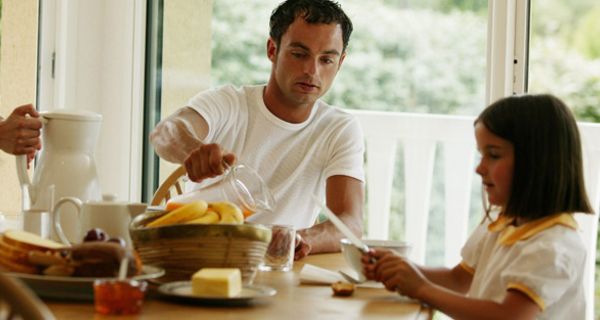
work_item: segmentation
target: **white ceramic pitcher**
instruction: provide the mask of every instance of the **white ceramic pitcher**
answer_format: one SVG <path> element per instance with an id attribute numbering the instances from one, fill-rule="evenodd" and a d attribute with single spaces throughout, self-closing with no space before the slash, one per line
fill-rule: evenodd
<path id="1" fill-rule="evenodd" d="M 68 196 L 76 197 L 84 201 L 101 200 L 101 191 L 96 169 L 94 154 L 99 134 L 102 116 L 92 112 L 80 110 L 61 110 L 50 112 L 40 112 L 43 124 L 42 131 L 42 149 L 34 170 L 33 178 L 30 182 L 27 170 L 26 156 L 17 156 L 17 173 L 21 186 L 29 187 L 31 209 L 46 209 L 50 207 L 47 197 L 41 196 L 50 185 L 54 185 L 54 195 L 57 199 Z M 76 210 L 71 207 L 64 207 L 62 227 L 67 238 L 72 241 L 78 241 L 78 227 L 76 223 Z M 52 238 L 60 240 L 55 233 Z"/>

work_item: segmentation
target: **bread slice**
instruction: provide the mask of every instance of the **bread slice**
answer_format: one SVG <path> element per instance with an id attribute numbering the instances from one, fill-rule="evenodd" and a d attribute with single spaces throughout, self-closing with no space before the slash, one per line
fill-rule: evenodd
<path id="1" fill-rule="evenodd" d="M 46 252 L 54 252 L 59 249 L 64 248 L 62 244 L 42 238 L 35 234 L 23 231 L 15 230 L 10 230 L 0 235 L 0 268 L 8 271 L 31 274 L 39 273 L 40 269 L 29 261 L 29 253 L 33 251 Z"/>
<path id="2" fill-rule="evenodd" d="M 3 238 L 6 243 L 16 247 L 22 248 L 26 250 L 38 250 L 43 251 L 60 249 L 65 247 L 65 245 L 51 240 L 45 239 L 35 234 L 29 232 L 17 230 L 9 230 L 4 233 Z"/>
<path id="3" fill-rule="evenodd" d="M 14 246 L 10 244 L 5 242 L 4 236 L 0 235 L 0 257 L 10 260 L 16 263 L 27 263 L 28 257 L 28 250 Z"/>
<path id="4" fill-rule="evenodd" d="M 4 270 L 12 272 L 24 273 L 29 274 L 35 274 L 39 273 L 38 269 L 34 266 L 27 264 L 23 264 L 15 262 L 9 259 L 7 259 L 2 256 L 0 256 L 0 270 Z"/>

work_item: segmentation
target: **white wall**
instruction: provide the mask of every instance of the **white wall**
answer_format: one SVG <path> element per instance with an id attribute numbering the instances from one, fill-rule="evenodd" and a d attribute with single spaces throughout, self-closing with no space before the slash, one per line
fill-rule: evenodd
<path id="1" fill-rule="evenodd" d="M 16 106 L 35 102 L 35 95 L 37 52 L 38 4 L 37 0 L 4 0 L 2 4 L 1 34 L 2 45 L 0 55 L 0 116 L 7 117 Z M 20 188 L 16 173 L 15 162 L 15 157 L 0 151 L 0 210 L 9 215 L 18 213 L 21 209 L 20 196 Z"/>

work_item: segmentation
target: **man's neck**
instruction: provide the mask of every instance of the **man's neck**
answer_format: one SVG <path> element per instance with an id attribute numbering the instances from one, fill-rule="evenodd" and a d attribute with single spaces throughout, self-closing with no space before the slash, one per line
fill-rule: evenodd
<path id="1" fill-rule="evenodd" d="M 291 123 L 301 123 L 307 120 L 311 113 L 314 103 L 301 105 L 295 105 L 289 102 L 278 89 L 276 85 L 267 84 L 263 92 L 263 100 L 268 110 L 275 116 L 284 121 Z"/>

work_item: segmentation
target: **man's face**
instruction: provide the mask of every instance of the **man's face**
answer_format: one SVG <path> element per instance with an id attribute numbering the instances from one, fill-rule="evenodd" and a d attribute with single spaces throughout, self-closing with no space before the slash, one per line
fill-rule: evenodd
<path id="1" fill-rule="evenodd" d="M 282 103 L 291 106 L 312 106 L 317 99 L 325 94 L 330 87 L 344 59 L 342 33 L 340 24 L 307 24 L 302 17 L 298 17 L 289 27 L 281 38 L 279 49 L 273 39 L 269 39 L 267 49 L 268 57 L 273 62 L 271 81 L 275 81 L 279 94 L 279 98 L 283 99 Z"/>

